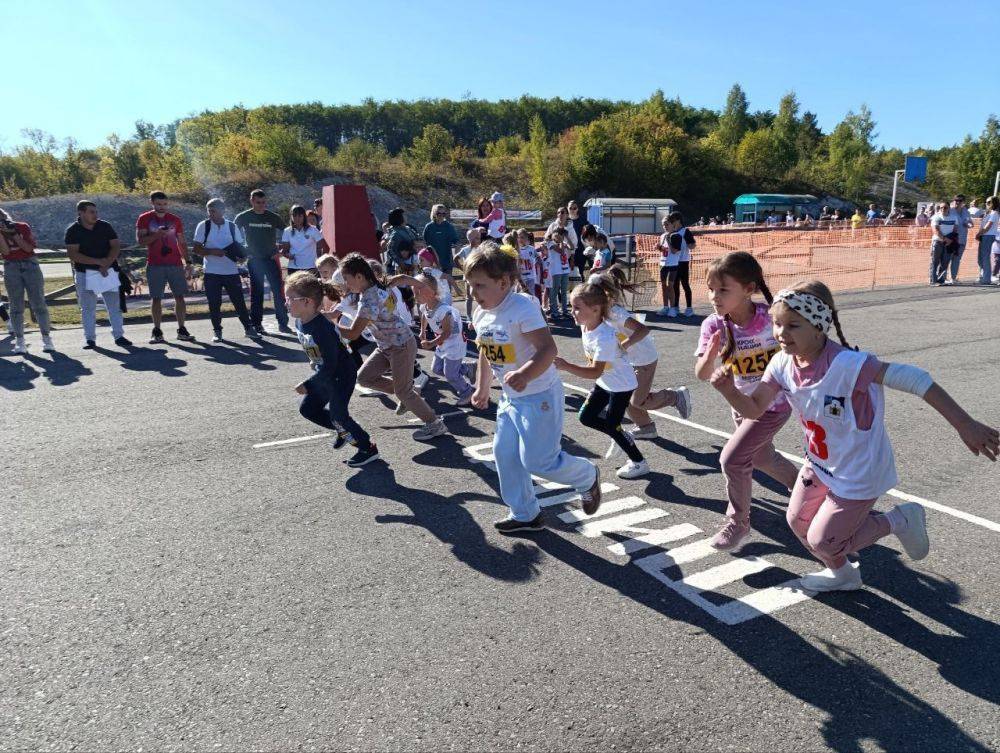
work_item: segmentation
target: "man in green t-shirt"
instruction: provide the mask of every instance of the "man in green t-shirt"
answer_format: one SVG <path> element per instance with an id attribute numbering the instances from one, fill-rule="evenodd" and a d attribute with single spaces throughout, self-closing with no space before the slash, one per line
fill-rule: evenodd
<path id="1" fill-rule="evenodd" d="M 279 332 L 291 334 L 292 330 L 288 327 L 288 314 L 285 303 L 281 269 L 277 245 L 286 224 L 277 214 L 267 209 L 266 193 L 259 188 L 250 193 L 251 208 L 237 215 L 234 222 L 244 235 L 248 258 L 247 263 L 250 276 L 251 296 L 250 316 L 253 326 L 260 335 L 266 334 L 263 325 L 263 289 L 265 278 L 271 290 Z"/>

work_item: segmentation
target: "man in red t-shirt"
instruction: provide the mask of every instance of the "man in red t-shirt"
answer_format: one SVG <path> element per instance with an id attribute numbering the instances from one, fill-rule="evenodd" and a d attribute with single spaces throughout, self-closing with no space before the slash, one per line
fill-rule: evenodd
<path id="1" fill-rule="evenodd" d="M 49 312 L 45 301 L 44 280 L 35 251 L 35 242 L 30 226 L 23 222 L 15 222 L 5 210 L 0 209 L 0 258 L 3 262 L 4 280 L 10 302 L 9 331 L 14 340 L 14 354 L 26 354 L 23 311 L 26 293 L 33 313 L 39 325 L 45 353 L 55 350 L 50 335 L 51 329 Z"/>
<path id="2" fill-rule="evenodd" d="M 153 330 L 150 344 L 165 342 L 161 327 L 162 319 L 162 298 L 168 283 L 175 302 L 175 312 L 178 325 L 177 336 L 179 340 L 190 341 L 195 339 L 185 328 L 185 296 L 191 267 L 181 218 L 167 211 L 168 197 L 163 191 L 155 191 L 150 194 L 151 210 L 140 215 L 136 223 L 136 237 L 138 245 L 147 247 L 147 280 L 150 293 Z"/>

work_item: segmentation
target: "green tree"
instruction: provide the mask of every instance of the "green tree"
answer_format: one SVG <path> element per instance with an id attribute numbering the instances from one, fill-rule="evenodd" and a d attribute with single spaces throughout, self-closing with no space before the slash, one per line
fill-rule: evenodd
<path id="1" fill-rule="evenodd" d="M 963 142 L 950 156 L 945 162 L 953 172 L 955 189 L 973 197 L 992 192 L 997 172 L 1000 168 L 1000 121 L 992 114 L 987 120 L 979 139 L 974 140 L 968 135 Z"/>
<path id="2" fill-rule="evenodd" d="M 748 129 L 749 122 L 748 111 L 748 102 L 745 93 L 739 84 L 734 84 L 728 93 L 725 107 L 719 119 L 717 131 L 719 143 L 730 149 L 735 149 L 739 144 Z"/>
<path id="3" fill-rule="evenodd" d="M 416 137 L 406 151 L 404 156 L 412 163 L 423 166 L 445 162 L 455 145 L 454 137 L 443 127 L 435 123 L 425 125 L 420 136 Z"/>

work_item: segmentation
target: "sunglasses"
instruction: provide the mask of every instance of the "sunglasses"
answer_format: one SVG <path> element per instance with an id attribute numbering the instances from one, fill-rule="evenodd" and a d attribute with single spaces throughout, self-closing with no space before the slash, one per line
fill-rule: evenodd
<path id="1" fill-rule="evenodd" d="M 304 297 L 292 297 L 286 296 L 285 299 L 286 303 L 290 303 L 296 301 L 302 301 L 309 300 L 308 298 Z"/>

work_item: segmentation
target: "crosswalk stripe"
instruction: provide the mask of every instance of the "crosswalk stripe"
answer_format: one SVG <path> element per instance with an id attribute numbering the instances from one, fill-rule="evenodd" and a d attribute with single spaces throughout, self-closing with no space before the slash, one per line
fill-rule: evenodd
<path id="1" fill-rule="evenodd" d="M 611 545 L 607 548 L 614 554 L 625 556 L 644 549 L 679 540 L 702 532 L 701 528 L 689 523 L 682 523 Z"/>
<path id="2" fill-rule="evenodd" d="M 646 504 L 645 500 L 639 497 L 631 496 L 603 503 L 596 514 L 599 515 L 610 514 L 640 507 Z M 583 510 L 575 509 L 558 515 L 559 519 L 567 523 L 575 523 L 584 520 L 591 520 L 593 516 L 588 516 Z"/>
<path id="3" fill-rule="evenodd" d="M 813 597 L 811 594 L 802 590 L 798 584 L 798 580 L 792 580 L 781 584 L 752 592 L 716 608 L 713 613 L 716 618 L 728 625 L 733 625 L 771 613 Z"/>
<path id="4" fill-rule="evenodd" d="M 607 532 L 627 530 L 637 524 L 668 516 L 666 511 L 656 508 L 649 508 L 609 518 L 602 518 L 583 524 L 577 531 L 586 538 L 595 538 Z"/>
<path id="5" fill-rule="evenodd" d="M 770 562 L 762 558 L 748 556 L 738 558 L 724 564 L 680 578 L 679 582 L 699 591 L 713 590 L 773 566 Z"/>
<path id="6" fill-rule="evenodd" d="M 580 492 L 572 491 L 562 494 L 542 497 L 538 500 L 541 507 L 550 507 L 562 504 L 576 502 L 580 501 Z M 602 494 L 609 494 L 618 491 L 618 487 L 612 484 L 603 481 L 601 486 Z"/>

